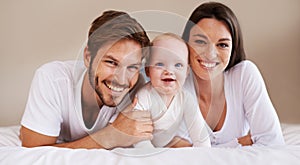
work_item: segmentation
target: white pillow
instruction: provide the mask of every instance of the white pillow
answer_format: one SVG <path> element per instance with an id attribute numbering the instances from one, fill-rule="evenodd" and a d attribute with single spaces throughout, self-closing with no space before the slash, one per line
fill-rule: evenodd
<path id="1" fill-rule="evenodd" d="M 300 124 L 289 124 L 283 123 L 282 125 L 281 123 L 282 130 L 286 145 L 300 145 Z"/>
<path id="2" fill-rule="evenodd" d="M 19 134 L 20 126 L 18 125 L 19 126 L 14 126 L 0 127 L 0 147 L 5 146 L 21 146 L 21 142 L 19 138 Z"/>

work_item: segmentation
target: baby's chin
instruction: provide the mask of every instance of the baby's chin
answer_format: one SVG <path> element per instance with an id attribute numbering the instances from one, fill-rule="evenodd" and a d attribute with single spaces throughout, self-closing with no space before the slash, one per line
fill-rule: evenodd
<path id="1" fill-rule="evenodd" d="M 169 87 L 159 87 L 161 88 L 156 88 L 159 94 L 160 93 L 162 95 L 175 95 L 179 90 L 179 88 L 177 87 L 171 87 L 173 88 Z"/>

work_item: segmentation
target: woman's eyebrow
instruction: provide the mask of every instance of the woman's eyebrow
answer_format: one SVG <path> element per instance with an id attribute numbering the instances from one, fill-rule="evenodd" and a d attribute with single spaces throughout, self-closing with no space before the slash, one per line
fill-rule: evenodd
<path id="1" fill-rule="evenodd" d="M 205 39 L 208 40 L 208 37 L 202 34 L 195 34 L 192 36 L 200 37 Z M 231 39 L 229 38 L 223 38 L 219 39 L 219 41 L 231 41 Z"/>
<path id="2" fill-rule="evenodd" d="M 195 34 L 192 36 L 202 37 L 200 38 L 208 39 L 207 36 L 206 36 L 202 34 Z"/>
<path id="3" fill-rule="evenodd" d="M 229 38 L 222 38 L 218 41 L 231 41 L 231 39 Z"/>

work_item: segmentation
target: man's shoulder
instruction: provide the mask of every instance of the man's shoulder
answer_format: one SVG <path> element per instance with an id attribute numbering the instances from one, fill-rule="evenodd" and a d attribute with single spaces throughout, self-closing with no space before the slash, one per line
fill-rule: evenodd
<path id="1" fill-rule="evenodd" d="M 44 64 L 39 67 L 38 70 L 47 70 L 51 71 L 55 70 L 68 69 L 76 69 L 74 68 L 76 65 L 80 66 L 78 65 L 82 62 L 74 60 L 69 60 L 71 61 L 52 61 Z"/>
<path id="2" fill-rule="evenodd" d="M 85 69 L 85 67 L 83 63 L 83 61 L 73 60 L 69 60 L 71 61 L 52 61 L 44 64 L 38 68 L 36 72 L 39 73 L 45 74 L 55 79 L 62 77 L 76 77 L 76 75 L 81 75 Z"/>

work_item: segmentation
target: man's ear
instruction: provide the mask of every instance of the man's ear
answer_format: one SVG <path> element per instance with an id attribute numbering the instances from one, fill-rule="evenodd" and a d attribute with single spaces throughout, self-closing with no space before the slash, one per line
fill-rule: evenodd
<path id="1" fill-rule="evenodd" d="M 87 68 L 89 68 L 91 57 L 91 55 L 89 51 L 88 52 L 88 48 L 87 45 L 84 49 L 84 63 Z"/>

